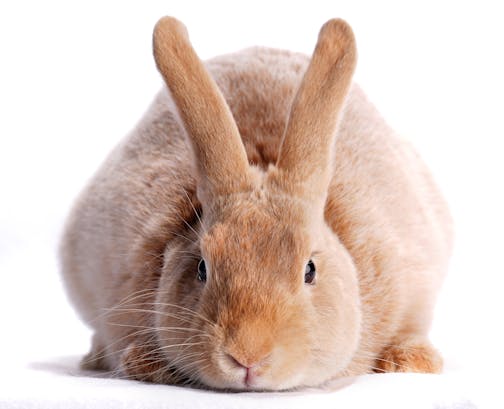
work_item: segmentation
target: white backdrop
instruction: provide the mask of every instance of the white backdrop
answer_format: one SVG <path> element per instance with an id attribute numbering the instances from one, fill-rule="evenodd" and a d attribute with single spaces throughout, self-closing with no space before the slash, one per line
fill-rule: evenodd
<path id="1" fill-rule="evenodd" d="M 343 17 L 352 25 L 358 42 L 359 62 L 355 78 L 393 126 L 413 141 L 436 177 L 451 206 L 456 221 L 457 243 L 450 273 L 439 302 L 432 334 L 433 340 L 446 356 L 450 368 L 497 368 L 504 340 L 501 315 L 504 308 L 504 264 L 502 260 L 504 195 L 503 124 L 504 67 L 503 50 L 504 28 L 498 2 L 475 1 L 367 2 L 348 0 L 325 2 L 276 2 L 168 1 L 139 2 L 2 2 L 0 6 L 0 269 L 1 362 L 43 361 L 47 356 L 85 353 L 90 335 L 71 310 L 61 288 L 55 251 L 60 230 L 71 202 L 111 148 L 133 127 L 162 83 L 151 57 L 151 30 L 159 16 L 174 15 L 187 24 L 193 44 L 203 59 L 256 44 L 273 46 L 311 53 L 320 26 L 330 17 Z"/>

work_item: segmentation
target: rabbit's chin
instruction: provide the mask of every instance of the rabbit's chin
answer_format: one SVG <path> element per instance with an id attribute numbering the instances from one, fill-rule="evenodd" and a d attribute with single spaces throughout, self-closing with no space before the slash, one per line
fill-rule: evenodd
<path id="1" fill-rule="evenodd" d="M 218 362 L 209 369 L 207 366 L 205 370 L 198 372 L 199 382 L 211 388 L 222 390 L 249 391 L 279 391 L 292 390 L 305 387 L 315 387 L 323 384 L 333 378 L 335 373 L 339 373 L 341 368 L 318 367 L 318 368 L 307 366 L 308 362 L 304 362 L 300 362 L 281 367 L 276 366 L 273 361 L 271 365 L 258 366 L 250 368 L 240 367 L 222 366 L 222 362 Z"/>
<path id="2" fill-rule="evenodd" d="M 266 376 L 247 376 L 244 371 L 242 375 L 234 379 L 222 379 L 209 377 L 205 377 L 200 381 L 209 387 L 220 390 L 249 391 L 279 391 L 292 390 L 304 386 L 303 380 L 301 375 L 282 380 L 275 381 Z"/>
<path id="3" fill-rule="evenodd" d="M 213 389 L 240 392 L 248 392 L 253 391 L 262 392 L 291 391 L 306 388 L 314 388 L 323 387 L 327 385 L 338 384 L 348 377 L 344 377 L 327 375 L 327 377 L 320 376 L 316 378 L 307 378 L 302 372 L 288 378 L 273 380 L 267 377 L 257 377 L 253 378 L 247 382 L 242 378 L 238 378 L 234 380 L 208 377 L 204 377 L 199 381 L 203 384 Z"/>

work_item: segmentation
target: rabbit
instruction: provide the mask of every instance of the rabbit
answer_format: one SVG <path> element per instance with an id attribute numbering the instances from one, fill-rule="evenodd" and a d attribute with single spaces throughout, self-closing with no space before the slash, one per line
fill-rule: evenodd
<path id="1" fill-rule="evenodd" d="M 62 277 L 69 297 L 83 321 L 94 330 L 91 350 L 82 362 L 83 368 L 108 371 L 118 377 L 157 383 L 187 385 L 213 389 L 274 391 L 322 385 L 332 380 L 376 372 L 441 372 L 443 360 L 428 338 L 435 302 L 447 270 L 453 241 L 452 222 L 448 207 L 427 169 L 412 147 L 391 129 L 352 79 L 357 56 L 354 34 L 345 20 L 331 19 L 322 26 L 312 58 L 295 52 L 256 47 L 201 62 L 190 43 L 185 26 L 175 18 L 165 16 L 154 26 L 153 49 L 156 65 L 166 83 L 138 125 L 112 152 L 73 205 L 64 230 L 60 249 Z"/>

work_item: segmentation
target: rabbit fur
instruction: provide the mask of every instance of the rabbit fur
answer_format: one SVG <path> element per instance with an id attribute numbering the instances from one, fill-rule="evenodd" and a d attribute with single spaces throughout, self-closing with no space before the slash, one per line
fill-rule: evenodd
<path id="1" fill-rule="evenodd" d="M 166 84 L 133 132 L 118 144 L 78 198 L 69 217 L 61 244 L 62 273 L 69 297 L 82 318 L 95 331 L 91 351 L 83 360 L 84 367 L 110 371 L 118 376 L 160 383 L 192 384 L 221 389 L 277 390 L 316 385 L 338 377 L 389 371 L 440 372 L 442 359 L 427 339 L 434 305 L 447 265 L 453 241 L 449 211 L 430 174 L 414 150 L 388 126 L 358 86 L 351 81 L 356 61 L 355 40 L 351 29 L 343 20 L 329 20 L 322 28 L 312 58 L 288 51 L 257 47 L 201 62 L 190 45 L 185 27 L 176 18 L 162 18 L 154 30 L 154 56 Z M 316 267 L 314 283 L 305 283 L 305 268 L 310 259 Z M 200 260 L 206 262 L 206 282 L 197 279 Z"/>

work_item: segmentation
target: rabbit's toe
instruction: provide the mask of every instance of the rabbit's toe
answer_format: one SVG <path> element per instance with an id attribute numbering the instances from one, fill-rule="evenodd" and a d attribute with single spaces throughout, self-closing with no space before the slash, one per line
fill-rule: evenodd
<path id="1" fill-rule="evenodd" d="M 395 345 L 391 345 L 384 348 L 380 356 L 376 361 L 376 372 L 408 372 L 431 373 L 439 373 L 442 371 L 443 363 L 441 356 L 438 352 L 427 339 L 407 339 L 400 342 Z"/>

